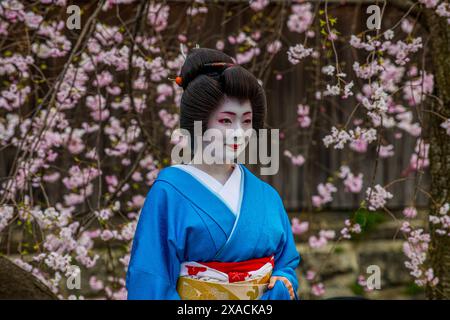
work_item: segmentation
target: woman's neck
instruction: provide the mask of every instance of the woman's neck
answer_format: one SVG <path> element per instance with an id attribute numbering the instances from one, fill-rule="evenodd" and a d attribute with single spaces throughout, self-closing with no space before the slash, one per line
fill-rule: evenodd
<path id="1" fill-rule="evenodd" d="M 205 172 L 213 177 L 221 183 L 222 185 L 226 183 L 231 175 L 234 169 L 235 164 L 195 164 L 191 163 L 189 164 Z"/>

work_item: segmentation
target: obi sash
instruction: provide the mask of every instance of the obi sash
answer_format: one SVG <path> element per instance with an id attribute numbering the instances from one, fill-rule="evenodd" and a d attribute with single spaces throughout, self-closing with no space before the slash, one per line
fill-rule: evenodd
<path id="1" fill-rule="evenodd" d="M 179 276 L 177 283 L 177 291 L 182 300 L 257 300 L 266 292 L 274 265 L 274 256 L 272 256 L 236 262 L 199 262 L 191 261 L 182 263 Z"/>

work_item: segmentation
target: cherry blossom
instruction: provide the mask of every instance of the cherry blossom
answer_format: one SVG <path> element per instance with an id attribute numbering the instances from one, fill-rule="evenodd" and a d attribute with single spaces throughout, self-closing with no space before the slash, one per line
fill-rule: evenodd
<path id="1" fill-rule="evenodd" d="M 292 224 L 291 229 L 292 227 L 292 232 L 296 235 L 301 235 L 308 231 L 309 227 L 309 223 L 304 221 L 302 222 L 297 218 L 293 218 L 291 221 Z"/>
<path id="2" fill-rule="evenodd" d="M 287 53 L 288 55 L 288 59 L 293 65 L 297 64 L 304 58 L 309 56 L 313 53 L 313 49 L 311 48 L 306 48 L 301 44 L 297 44 L 296 46 L 290 47 Z"/>
<path id="3" fill-rule="evenodd" d="M 313 195 L 312 198 L 312 203 L 314 207 L 320 207 L 325 204 L 330 202 L 333 200 L 332 193 L 333 193 L 337 192 L 337 188 L 331 183 L 327 182 L 329 183 L 322 184 L 324 183 L 320 183 L 317 187 L 317 189 L 319 194 L 317 195 Z"/>
<path id="4" fill-rule="evenodd" d="M 412 207 L 408 207 L 403 210 L 403 215 L 407 218 L 415 218 L 417 216 L 417 212 L 416 208 Z"/>
<path id="5" fill-rule="evenodd" d="M 384 207 L 387 201 L 387 199 L 389 199 L 393 198 L 393 195 L 389 192 L 384 189 L 381 185 L 377 184 L 374 188 L 371 187 L 367 188 L 366 193 L 367 197 L 366 199 L 368 203 L 368 209 L 372 211 L 379 209 Z"/>

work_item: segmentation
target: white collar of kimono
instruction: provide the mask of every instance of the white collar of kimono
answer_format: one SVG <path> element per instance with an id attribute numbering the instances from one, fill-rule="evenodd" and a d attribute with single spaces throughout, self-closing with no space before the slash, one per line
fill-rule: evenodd
<path id="1" fill-rule="evenodd" d="M 233 213 L 237 215 L 239 208 L 239 204 L 241 192 L 241 183 L 242 175 L 241 170 L 239 165 L 234 165 L 234 169 L 232 173 L 228 179 L 223 185 L 216 179 L 207 173 L 191 165 L 185 164 L 179 164 L 173 166 L 184 170 L 192 175 L 196 178 L 202 183 L 215 193 L 219 195 L 222 200 L 228 205 Z"/>

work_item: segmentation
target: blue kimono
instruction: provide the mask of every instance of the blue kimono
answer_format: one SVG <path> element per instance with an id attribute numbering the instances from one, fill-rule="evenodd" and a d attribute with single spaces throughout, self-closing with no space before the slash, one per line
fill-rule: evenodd
<path id="1" fill-rule="evenodd" d="M 240 164 L 242 170 L 240 206 L 236 217 L 225 202 L 198 180 L 185 171 L 175 167 L 169 167 L 162 169 L 147 196 L 139 218 L 132 246 L 131 255 L 126 278 L 126 285 L 128 292 L 128 299 L 181 299 L 176 289 L 181 263 L 185 261 L 211 261 L 234 262 L 274 255 L 275 261 L 272 276 L 282 276 L 287 278 L 293 286 L 297 298 L 298 281 L 295 272 L 300 260 L 295 244 L 289 220 L 280 197 L 276 190 L 250 172 L 244 165 Z M 275 286 L 263 294 L 261 300 L 290 300 L 289 292 L 282 281 L 276 281 Z"/>

